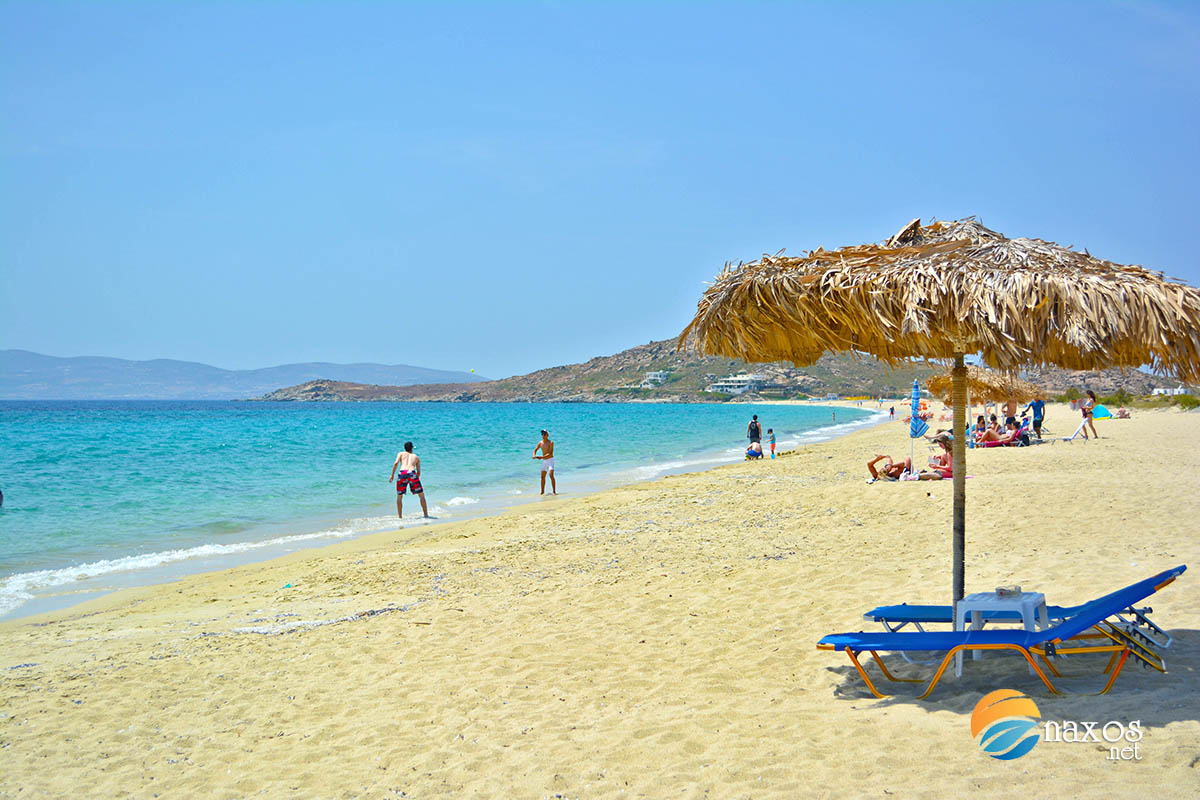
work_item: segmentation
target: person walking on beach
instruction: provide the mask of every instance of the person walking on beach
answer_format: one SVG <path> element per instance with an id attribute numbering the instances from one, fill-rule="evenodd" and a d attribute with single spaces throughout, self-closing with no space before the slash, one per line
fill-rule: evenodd
<path id="1" fill-rule="evenodd" d="M 549 473 L 552 489 L 552 494 L 557 495 L 554 469 L 554 442 L 550 440 L 547 430 L 541 430 L 542 437 L 533 450 L 533 459 L 541 459 L 541 489 L 540 494 L 544 495 L 547 473 Z"/>
<path id="2" fill-rule="evenodd" d="M 774 432 L 773 434 L 773 429 L 768 429 L 767 432 L 771 458 L 775 459 L 776 439 Z"/>
<path id="3" fill-rule="evenodd" d="M 761 443 L 762 431 L 757 415 L 752 415 L 752 419 L 748 425 L 747 431 L 747 435 L 751 444 L 756 443 Z"/>
<path id="4" fill-rule="evenodd" d="M 403 518 L 402 509 L 403 497 L 407 488 L 419 498 L 424 518 L 431 518 L 428 512 L 427 503 L 422 485 L 420 480 L 421 466 L 420 458 L 413 453 L 413 443 L 409 441 L 404 443 L 404 450 L 398 453 L 389 478 L 389 483 L 395 478 L 397 495 L 396 503 L 399 519 Z M 397 467 L 401 468 L 397 475 Z"/>
<path id="5" fill-rule="evenodd" d="M 1045 403 L 1039 394 L 1031 401 L 1030 401 L 1022 411 L 1022 416 L 1031 409 L 1033 413 L 1032 426 L 1034 431 L 1038 439 L 1042 439 L 1042 428 L 1044 419 L 1045 407 Z"/>
<path id="6" fill-rule="evenodd" d="M 1091 429 L 1092 436 L 1098 439 L 1099 437 L 1094 426 L 1093 417 L 1093 412 L 1097 402 L 1097 398 L 1093 390 L 1086 391 L 1087 398 L 1082 404 L 1081 409 L 1086 426 Z M 1085 440 L 1087 437 L 1087 431 L 1085 428 L 1084 433 Z"/>

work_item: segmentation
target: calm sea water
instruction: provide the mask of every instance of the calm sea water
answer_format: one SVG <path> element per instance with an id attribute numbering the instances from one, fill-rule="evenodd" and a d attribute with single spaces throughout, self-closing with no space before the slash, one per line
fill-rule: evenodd
<path id="1" fill-rule="evenodd" d="M 782 449 L 834 435 L 874 420 L 870 410 L 838 409 L 816 406 L 628 404 L 249 403 L 219 402 L 0 402 L 0 413 L 0 617 L 71 603 L 102 591 L 251 560 L 396 526 L 394 487 L 386 480 L 403 441 L 412 440 L 422 465 L 430 512 L 441 520 L 460 519 L 531 499 L 538 492 L 539 463 L 529 457 L 543 427 L 555 441 L 560 491 L 569 495 L 741 459 L 746 424 L 752 412 L 775 431 Z M 420 504 L 410 496 L 405 502 L 406 525 L 415 524 Z"/>

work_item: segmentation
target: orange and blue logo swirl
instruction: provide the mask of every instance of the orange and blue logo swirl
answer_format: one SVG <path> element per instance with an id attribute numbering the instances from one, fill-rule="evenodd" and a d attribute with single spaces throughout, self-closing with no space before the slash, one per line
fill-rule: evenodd
<path id="1" fill-rule="evenodd" d="M 971 733 L 976 742 L 987 755 L 1000 760 L 1012 760 L 1027 754 L 1038 743 L 1040 736 L 1038 729 L 1040 713 L 1032 699 L 1015 690 L 1001 689 L 985 695 L 974 708 L 971 717 Z"/>

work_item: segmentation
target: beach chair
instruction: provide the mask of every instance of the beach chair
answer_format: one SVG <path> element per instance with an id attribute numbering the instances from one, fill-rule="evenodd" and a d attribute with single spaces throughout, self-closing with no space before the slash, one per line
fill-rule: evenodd
<path id="1" fill-rule="evenodd" d="M 977 442 L 975 446 L 983 448 L 1006 446 L 1024 446 L 1028 443 L 1029 424 L 1024 422 L 1013 434 L 1007 435 L 1005 439 L 996 441 L 984 442 Z"/>
<path id="2" fill-rule="evenodd" d="M 1075 441 L 1078 437 L 1082 436 L 1084 442 L 1088 441 L 1088 437 L 1084 433 L 1084 429 L 1087 422 L 1086 417 L 1080 424 L 1071 436 L 1067 437 L 1054 437 L 1049 440 L 1053 444 L 1059 441 L 1067 442 L 1069 443 Z"/>
<path id="3" fill-rule="evenodd" d="M 876 607 L 864 614 L 864 619 L 881 624 L 886 631 L 897 632 L 909 625 L 922 633 L 929 624 L 953 625 L 953 611 L 951 605 L 918 605 L 900 604 Z M 1146 646 L 1168 649 L 1174 641 L 1172 637 L 1148 617 L 1154 610 L 1150 607 L 1135 607 L 1131 606 L 1113 615 L 1116 625 Z M 1020 621 L 1019 612 L 1006 610 L 975 612 L 981 615 L 984 623 L 997 622 L 1011 623 Z M 1070 618 L 1085 607 L 1081 605 L 1069 607 L 1047 606 L 1048 619 L 1055 622 Z"/>
<path id="4" fill-rule="evenodd" d="M 1129 656 L 1161 672 L 1166 672 L 1165 663 L 1155 651 L 1123 626 L 1123 618 L 1137 603 L 1171 583 L 1187 569 L 1181 565 L 1079 606 L 1051 627 L 1037 631 L 1018 629 L 986 629 L 957 631 L 879 632 L 842 633 L 825 636 L 817 644 L 818 649 L 845 652 L 869 690 L 878 698 L 889 697 L 877 689 L 858 659 L 858 653 L 869 652 L 887 680 L 920 683 L 920 679 L 896 678 L 880 658 L 879 652 L 937 651 L 946 653 L 919 699 L 925 699 L 931 694 L 954 656 L 968 650 L 1013 650 L 1019 652 L 1051 693 L 1062 694 L 1047 676 L 1046 671 L 1057 677 L 1063 676 L 1050 659 L 1059 656 L 1109 652 L 1110 658 L 1102 674 L 1109 673 L 1108 681 L 1099 694 L 1108 693 Z M 1046 667 L 1045 671 L 1039 666 L 1035 656 Z M 1098 638 L 1103 644 L 1090 644 Z"/>

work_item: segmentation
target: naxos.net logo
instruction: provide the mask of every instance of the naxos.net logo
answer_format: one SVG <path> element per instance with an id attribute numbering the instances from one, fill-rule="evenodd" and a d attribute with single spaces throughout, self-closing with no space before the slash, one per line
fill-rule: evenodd
<path id="1" fill-rule="evenodd" d="M 1034 701 L 1016 690 L 1003 689 L 986 694 L 975 707 L 971 716 L 971 733 L 977 744 L 991 757 L 1002 760 L 1012 760 L 1027 754 L 1040 740 L 1040 713 Z"/>
<path id="2" fill-rule="evenodd" d="M 1123 723 L 1119 721 L 1100 722 L 1058 721 L 1040 722 L 1041 715 L 1034 701 L 1017 690 L 1002 689 L 987 694 L 976 705 L 971 716 L 971 734 L 978 746 L 990 757 L 1001 760 L 1014 760 L 1027 754 L 1041 741 L 1052 743 L 1094 743 L 1108 750 L 1107 761 L 1140 761 L 1142 757 L 1139 747 L 1143 734 L 1140 720 Z"/>

